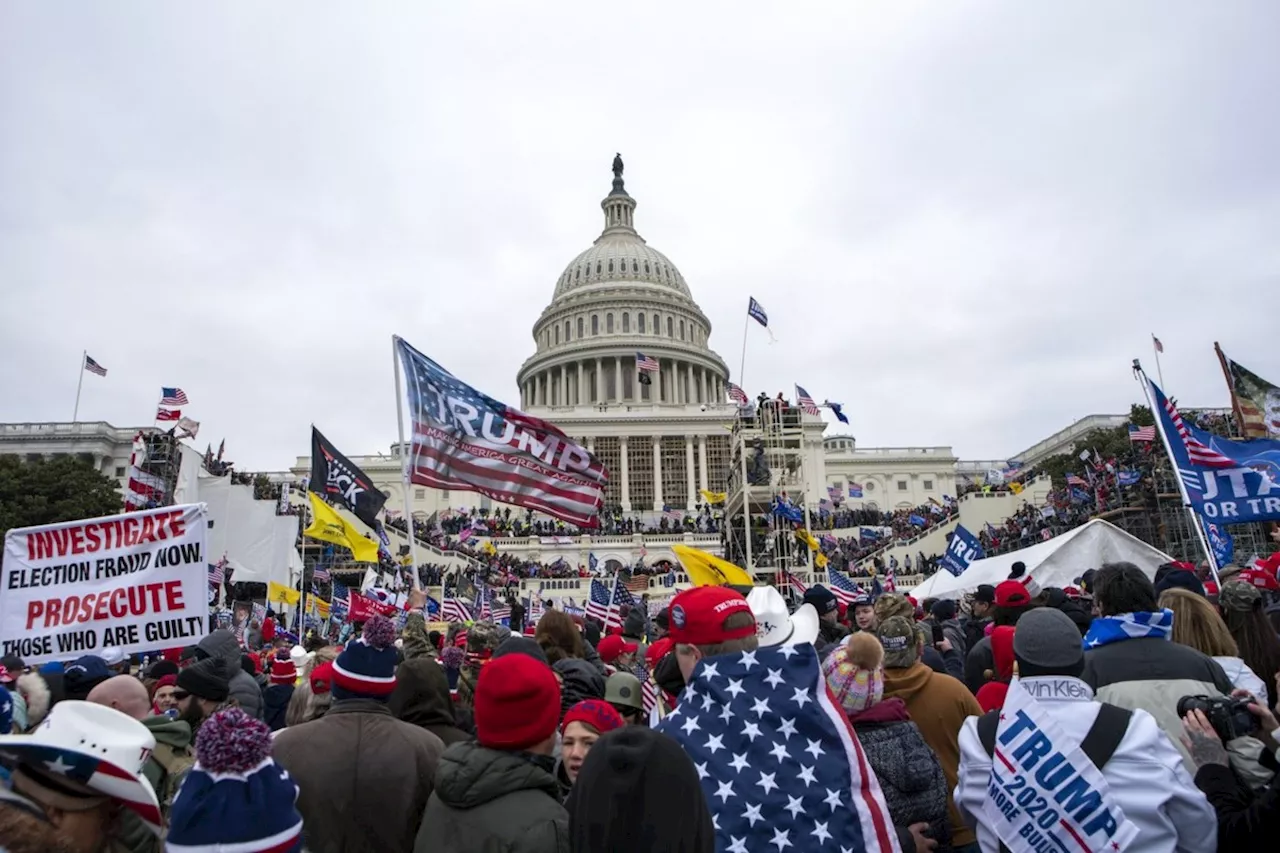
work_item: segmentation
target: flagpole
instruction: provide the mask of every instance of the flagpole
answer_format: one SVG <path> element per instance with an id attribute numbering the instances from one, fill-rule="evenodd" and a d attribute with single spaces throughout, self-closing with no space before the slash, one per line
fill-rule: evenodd
<path id="1" fill-rule="evenodd" d="M 1152 342 L 1154 358 L 1157 365 L 1157 371 L 1161 389 L 1165 390 L 1165 383 L 1163 378 L 1160 360 L 1160 351 L 1158 343 L 1158 339 L 1152 332 Z"/>
<path id="2" fill-rule="evenodd" d="M 738 383 L 742 388 L 744 394 L 749 394 L 744 378 L 745 368 L 745 357 L 748 333 L 749 333 L 750 314 L 749 311 L 747 315 L 744 319 L 744 327 L 743 340 L 740 364 L 740 371 L 738 375 Z"/>
<path id="3" fill-rule="evenodd" d="M 1151 383 L 1143 371 L 1139 362 L 1135 358 L 1133 366 L 1135 377 L 1140 379 L 1146 397 L 1154 418 L 1155 424 L 1163 442 L 1183 503 L 1184 508 L 1187 512 L 1192 526 L 1202 546 L 1215 581 L 1220 586 L 1217 563 L 1206 534 L 1192 505 L 1177 465 L 1170 441 L 1157 408 L 1154 396 L 1151 391 Z M 1153 482 L 1153 486 L 1158 490 L 1158 485 Z"/>
<path id="4" fill-rule="evenodd" d="M 1214 341 L 1214 349 L 1220 363 L 1227 385 L 1232 405 L 1233 413 L 1242 437 L 1248 438 L 1241 408 L 1227 360 L 1218 342 Z"/>
<path id="5" fill-rule="evenodd" d="M 744 543 L 746 564 L 743 568 L 749 573 L 753 575 L 752 542 L 750 524 L 750 485 L 747 480 L 746 456 L 747 446 L 745 439 L 740 439 L 740 462 L 741 472 L 740 481 L 742 493 L 744 524 Z M 757 418 L 763 418 L 763 411 L 757 411 Z M 741 424 L 741 412 L 739 412 L 739 421 Z"/>
<path id="6" fill-rule="evenodd" d="M 417 567 L 419 563 L 415 525 L 411 507 L 410 494 L 411 485 L 409 471 L 410 458 L 407 454 L 405 442 L 401 366 L 397 344 L 399 340 L 398 336 L 392 336 L 398 431 L 402 473 L 403 504 L 409 535 L 410 552 L 413 562 L 411 573 L 414 591 L 422 591 Z"/>
<path id="7" fill-rule="evenodd" d="M 78 423 L 78 410 L 83 382 L 83 377 L 87 355 L 87 350 L 83 350 L 80 365 L 79 376 L 73 414 L 73 423 Z M 744 353 L 745 351 L 745 336 L 744 338 Z"/>

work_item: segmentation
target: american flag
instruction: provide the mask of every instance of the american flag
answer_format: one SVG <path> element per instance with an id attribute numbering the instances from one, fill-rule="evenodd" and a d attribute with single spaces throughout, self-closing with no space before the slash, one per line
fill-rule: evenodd
<path id="1" fill-rule="evenodd" d="M 827 571 L 831 592 L 836 596 L 837 600 L 847 606 L 851 605 L 856 598 L 864 594 L 862 589 L 851 581 L 849 577 L 833 567 L 829 566 Z"/>
<path id="2" fill-rule="evenodd" d="M 832 700 L 814 648 L 807 644 L 737 652 L 700 660 L 681 696 L 679 706 L 655 728 L 678 741 L 695 765 L 716 830 L 716 850 L 742 852 L 772 847 L 775 851 L 859 850 L 899 853 L 900 848 L 884 796 L 846 716 Z"/>
<path id="3" fill-rule="evenodd" d="M 779 572 L 781 582 L 779 584 L 780 587 L 790 586 L 798 595 L 803 595 L 807 590 L 808 586 L 794 574 L 782 568 Z"/>
<path id="4" fill-rule="evenodd" d="M 1085 480 L 1074 474 L 1066 474 L 1066 483 L 1069 485 L 1087 488 L 1089 487 L 1089 483 Z"/>
<path id="5" fill-rule="evenodd" d="M 187 405 L 189 401 L 188 397 L 181 388 L 173 387 L 162 387 L 160 405 L 165 406 L 176 406 Z"/>
<path id="6" fill-rule="evenodd" d="M 313 568 L 313 580 L 316 582 L 329 582 L 331 578 L 330 573 L 328 569 L 317 566 Z"/>
<path id="7" fill-rule="evenodd" d="M 682 511 L 674 509 L 669 506 L 664 504 L 663 511 L 663 516 L 668 520 L 678 523 L 683 520 L 684 514 Z"/>
<path id="8" fill-rule="evenodd" d="M 481 585 L 478 591 L 475 607 L 478 621 L 484 621 L 492 618 L 491 605 L 492 592 L 485 586 Z"/>
<path id="9" fill-rule="evenodd" d="M 728 395 L 731 401 L 742 407 L 749 405 L 749 400 L 747 395 L 741 387 L 731 382 L 727 383 Z"/>
<path id="10" fill-rule="evenodd" d="M 611 608 L 609 590 L 603 583 L 596 579 L 592 579 L 590 586 L 590 594 L 586 608 L 586 615 L 603 623 L 606 622 Z"/>
<path id="11" fill-rule="evenodd" d="M 1214 468 L 1231 468 L 1242 467 L 1237 462 L 1213 449 L 1195 437 L 1187 426 L 1174 403 L 1166 397 L 1152 381 L 1151 386 L 1155 393 L 1155 399 L 1162 402 L 1163 407 L 1187 452 L 1189 460 L 1193 465 Z"/>
<path id="12" fill-rule="evenodd" d="M 103 367 L 91 357 L 86 354 L 84 356 L 84 369 L 96 375 L 105 377 L 107 374 L 107 369 Z"/>
<path id="13" fill-rule="evenodd" d="M 658 372 L 660 368 L 658 360 L 652 357 L 642 354 L 644 353 L 636 352 L 636 366 L 638 371 L 653 372 Z"/>
<path id="14" fill-rule="evenodd" d="M 651 714 L 658 701 L 658 689 L 650 677 L 647 677 L 641 681 L 642 697 L 642 704 L 645 715 Z"/>
<path id="15" fill-rule="evenodd" d="M 863 498 L 863 488 L 861 484 L 850 482 L 847 488 L 849 498 Z"/>
<path id="16" fill-rule="evenodd" d="M 225 576 L 225 559 L 212 564 L 208 564 L 208 583 L 214 586 L 222 586 Z"/>
<path id="17" fill-rule="evenodd" d="M 473 615 L 471 607 L 465 599 L 450 595 L 446 591 L 441 608 L 441 620 L 448 622 L 466 622 L 473 621 Z"/>
<path id="18" fill-rule="evenodd" d="M 891 563 L 886 569 L 883 587 L 885 592 L 896 592 L 896 580 L 895 576 L 896 570 Z"/>
<path id="19" fill-rule="evenodd" d="M 490 617 L 495 623 L 505 621 L 509 621 L 511 616 L 511 607 L 503 600 L 500 599 L 492 605 Z"/>
<path id="20" fill-rule="evenodd" d="M 332 603 L 336 605 L 349 606 L 349 591 L 347 586 L 337 581 L 333 581 L 332 586 Z"/>
<path id="21" fill-rule="evenodd" d="M 1152 334 L 1153 342 L 1153 346 L 1157 352 L 1163 354 L 1164 350 L 1163 345 L 1159 338 Z"/>
<path id="22" fill-rule="evenodd" d="M 490 397 L 469 386 L 398 337 L 395 342 L 405 374 L 408 409 L 413 423 L 413 449 L 410 461 L 410 478 L 415 485 L 478 492 L 492 499 L 541 512 L 571 524 L 593 529 L 599 527 L 599 515 L 609 474 L 602 463 L 552 424 L 531 416 Z M 466 423 L 459 412 L 476 412 Z"/>
<path id="23" fill-rule="evenodd" d="M 1128 437 L 1131 442 L 1154 442 L 1155 438 L 1155 429 L 1154 425 L 1144 427 L 1140 427 L 1131 423 L 1128 428 Z"/>
<path id="24" fill-rule="evenodd" d="M 155 419 L 158 421 L 177 421 L 181 419 L 181 410 L 175 409 L 171 409 L 158 408 Z"/>
<path id="25" fill-rule="evenodd" d="M 795 387 L 797 398 L 797 402 L 806 415 L 820 416 L 820 412 L 813 398 L 809 395 L 807 391 L 797 384 Z"/>
<path id="26" fill-rule="evenodd" d="M 647 591 L 649 586 L 649 579 L 647 575 L 641 574 L 637 574 L 627 570 L 619 571 L 619 579 L 622 585 L 629 591 L 635 593 L 643 593 Z"/>

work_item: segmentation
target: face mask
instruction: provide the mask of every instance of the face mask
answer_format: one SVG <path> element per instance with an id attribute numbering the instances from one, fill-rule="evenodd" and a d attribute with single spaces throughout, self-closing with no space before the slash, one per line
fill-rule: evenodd
<path id="1" fill-rule="evenodd" d="M 679 693 L 685 685 L 684 679 L 680 670 L 675 653 L 671 652 L 664 656 L 653 671 L 653 680 L 661 689 L 670 694 L 675 695 Z"/>

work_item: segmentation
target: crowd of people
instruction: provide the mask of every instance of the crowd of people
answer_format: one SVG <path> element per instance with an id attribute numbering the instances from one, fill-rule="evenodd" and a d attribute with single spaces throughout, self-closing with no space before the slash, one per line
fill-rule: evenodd
<path id="1" fill-rule="evenodd" d="M 535 624 L 478 622 L 427 629 L 420 592 L 410 598 L 401 630 L 381 615 L 360 623 L 342 647 L 308 634 L 300 644 L 269 629 L 243 640 L 217 629 L 190 647 L 161 650 L 145 665 L 112 649 L 34 668 L 11 656 L 0 661 L 0 845 L 7 853 L 190 850 L 283 851 L 516 851 L 526 853 L 823 849 L 822 840 L 865 851 L 987 851 L 1035 848 L 1003 792 L 1014 761 L 1055 768 L 1025 775 L 1029 803 L 1076 773 L 1098 780 L 1096 802 L 1076 814 L 1077 829 L 1140 851 L 1256 850 L 1280 825 L 1280 726 L 1272 710 L 1280 699 L 1280 553 L 1258 567 L 1224 569 L 1218 586 L 1189 564 L 1169 563 L 1153 572 L 1122 562 L 1084 571 L 1071 587 L 1042 589 L 1019 563 L 1001 584 L 978 587 L 958 600 L 862 595 L 847 606 L 820 583 L 809 587 L 794 612 L 774 587 L 700 587 L 683 591 L 653 616 L 644 605 L 626 609 L 610 626 L 548 606 Z M 852 754 L 823 707 L 838 713 L 855 740 Z M 1040 734 L 1014 748 L 1030 725 Z M 1083 821 L 1096 808 L 1110 820 Z"/>

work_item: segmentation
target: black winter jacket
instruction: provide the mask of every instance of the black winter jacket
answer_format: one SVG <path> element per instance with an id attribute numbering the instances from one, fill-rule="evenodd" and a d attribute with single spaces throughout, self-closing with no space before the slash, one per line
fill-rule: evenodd
<path id="1" fill-rule="evenodd" d="M 487 749 L 472 741 L 453 744 L 441 756 L 435 780 L 435 789 L 429 799 L 413 851 L 421 853 L 570 853 L 568 815 L 560 802 L 558 785 L 553 775 L 528 755 Z"/>

